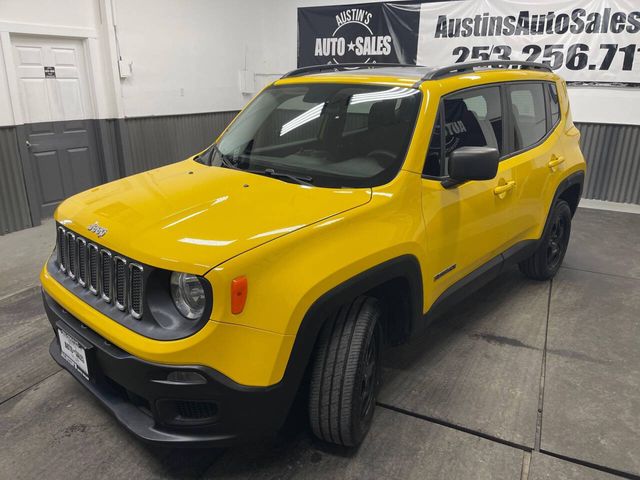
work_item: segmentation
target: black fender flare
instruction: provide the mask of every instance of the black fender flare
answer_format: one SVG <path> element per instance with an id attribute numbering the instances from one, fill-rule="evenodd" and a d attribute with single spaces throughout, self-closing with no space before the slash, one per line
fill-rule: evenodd
<path id="1" fill-rule="evenodd" d="M 298 329 L 282 382 L 286 385 L 286 390 L 290 391 L 292 401 L 301 383 L 315 347 L 318 336 L 327 319 L 336 309 L 360 295 L 375 288 L 390 280 L 399 279 L 405 279 L 409 289 L 409 308 L 411 313 L 407 323 L 407 328 L 413 331 L 421 326 L 423 321 L 423 285 L 419 260 L 413 255 L 403 255 L 382 263 L 362 272 L 331 289 L 316 300 L 306 313 Z"/>
<path id="2" fill-rule="evenodd" d="M 561 181 L 557 188 L 546 215 L 544 227 L 540 237 L 536 242 L 536 246 L 545 236 L 549 227 L 549 220 L 552 210 L 558 199 L 564 192 L 575 185 L 580 185 L 579 199 L 582 194 L 585 176 L 585 172 L 581 170 L 568 176 Z"/>
<path id="3" fill-rule="evenodd" d="M 584 169 L 579 171 L 575 172 L 563 179 L 558 186 L 554 195 L 554 197 L 550 205 L 547 217 L 548 219 L 551 210 L 559 197 L 567 190 L 575 185 L 579 185 L 579 197 L 581 197 L 583 189 L 585 177 L 585 173 Z"/>
<path id="4" fill-rule="evenodd" d="M 578 202 L 582 193 L 585 176 L 585 172 L 581 170 L 571 174 L 561 181 L 556 190 L 553 198 L 549 206 L 544 222 L 544 226 L 539 238 L 534 240 L 524 240 L 519 248 L 511 248 L 502 254 L 505 262 L 511 264 L 516 264 L 526 259 L 530 256 L 534 254 L 547 233 L 550 226 L 549 222 L 552 210 L 558 199 L 566 191 L 576 185 L 579 185 L 579 189 Z"/>

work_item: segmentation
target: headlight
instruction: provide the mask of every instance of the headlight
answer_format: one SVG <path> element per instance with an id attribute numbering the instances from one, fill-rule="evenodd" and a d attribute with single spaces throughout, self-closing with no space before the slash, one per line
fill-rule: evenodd
<path id="1" fill-rule="evenodd" d="M 206 300 L 204 286 L 200 278 L 196 275 L 184 273 L 172 272 L 170 279 L 171 294 L 176 307 L 183 316 L 189 319 L 196 320 L 202 317 L 206 304 Z"/>

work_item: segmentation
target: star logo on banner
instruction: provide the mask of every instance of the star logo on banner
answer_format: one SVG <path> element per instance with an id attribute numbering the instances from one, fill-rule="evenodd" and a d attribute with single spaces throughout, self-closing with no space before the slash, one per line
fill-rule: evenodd
<path id="1" fill-rule="evenodd" d="M 348 45 L 347 43 L 348 51 L 353 51 L 355 47 L 355 45 L 352 40 Z"/>

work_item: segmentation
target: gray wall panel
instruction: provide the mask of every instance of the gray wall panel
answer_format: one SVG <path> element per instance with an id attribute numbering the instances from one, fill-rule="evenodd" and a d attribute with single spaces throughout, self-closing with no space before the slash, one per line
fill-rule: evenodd
<path id="1" fill-rule="evenodd" d="M 124 150 L 124 168 L 127 175 L 144 171 L 184 159 L 211 144 L 238 112 L 218 112 L 200 114 L 153 117 L 127 118 L 124 122 L 123 140 L 125 145 Z"/>
<path id="2" fill-rule="evenodd" d="M 210 144 L 234 117 L 238 112 L 221 112 L 191 115 L 133 118 L 126 119 L 123 123 L 124 130 L 121 134 L 123 143 L 123 170 L 127 174 L 135 173 L 182 160 Z M 640 126 L 575 123 L 581 129 L 581 146 L 589 167 L 585 188 L 583 194 L 584 198 L 640 204 Z"/>
<path id="3" fill-rule="evenodd" d="M 588 171 L 583 196 L 585 198 L 627 203 L 640 204 L 640 126 L 615 125 L 607 124 L 588 124 L 575 122 L 581 133 L 581 148 L 588 164 Z"/>
<path id="4" fill-rule="evenodd" d="M 122 177 L 122 171 L 124 173 L 122 143 L 120 137 L 120 124 L 123 120 L 111 119 L 101 119 L 95 121 L 95 128 L 98 147 L 99 158 L 104 171 L 105 181 L 111 181 Z"/>
<path id="5" fill-rule="evenodd" d="M 32 226 L 29 207 L 26 194 L 22 169 L 18 147 L 15 127 L 2 127 L 0 131 L 0 235 Z"/>
<path id="6" fill-rule="evenodd" d="M 235 116 L 238 112 L 216 112 L 201 114 L 102 120 L 96 121 L 96 129 L 100 163 L 105 176 L 108 181 L 182 160 L 210 144 Z M 584 198 L 640 204 L 640 126 L 576 123 L 581 131 L 581 146 L 589 167 L 585 188 L 583 194 Z M 0 131 L 0 234 L 28 227 L 32 225 L 17 141 L 16 127 L 2 127 Z"/>

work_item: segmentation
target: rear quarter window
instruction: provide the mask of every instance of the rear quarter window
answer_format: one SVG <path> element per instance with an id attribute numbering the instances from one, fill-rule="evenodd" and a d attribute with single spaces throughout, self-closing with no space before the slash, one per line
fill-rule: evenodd
<path id="1" fill-rule="evenodd" d="M 529 83 L 525 84 L 511 84 L 507 86 L 508 97 L 511 108 L 512 119 L 513 151 L 519 151 L 531 147 L 540 141 L 547 133 L 546 123 L 545 98 L 542 83 Z"/>
<path id="2" fill-rule="evenodd" d="M 560 116 L 560 111 L 558 94 L 556 85 L 552 83 L 548 83 L 546 86 L 548 90 L 548 95 L 550 108 L 551 124 L 552 127 L 556 125 L 559 120 Z"/>

